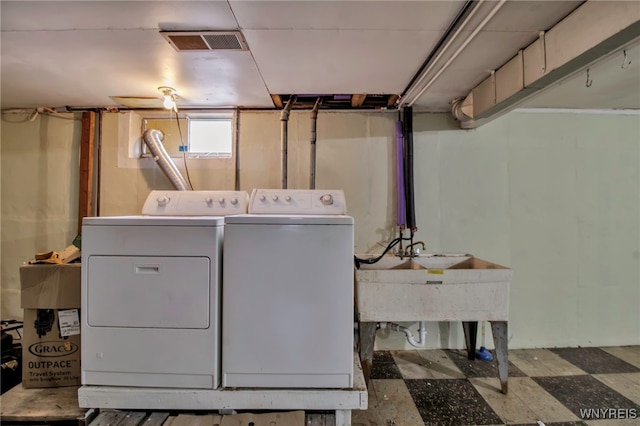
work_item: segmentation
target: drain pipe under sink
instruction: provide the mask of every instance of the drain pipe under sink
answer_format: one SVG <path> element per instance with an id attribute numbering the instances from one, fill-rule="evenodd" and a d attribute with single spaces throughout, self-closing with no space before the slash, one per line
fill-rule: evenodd
<path id="1" fill-rule="evenodd" d="M 426 328 L 426 321 L 419 321 L 419 328 L 418 332 L 419 336 L 419 341 L 416 341 L 413 334 L 409 328 L 400 325 L 395 323 L 387 322 L 379 322 L 378 325 L 379 329 L 388 329 L 404 333 L 410 345 L 417 348 L 424 348 L 426 345 L 426 337 L 427 333 Z"/>

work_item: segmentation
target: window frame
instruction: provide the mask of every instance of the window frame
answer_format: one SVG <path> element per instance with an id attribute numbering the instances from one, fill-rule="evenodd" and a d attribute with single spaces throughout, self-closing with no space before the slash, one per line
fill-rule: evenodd
<path id="1" fill-rule="evenodd" d="M 192 112 L 186 113 L 178 112 L 177 116 L 178 120 L 186 120 L 187 124 L 186 129 L 181 126 L 180 129 L 183 135 L 186 139 L 185 143 L 189 148 L 190 144 L 190 131 L 189 124 L 192 120 L 197 121 L 228 121 L 230 128 L 230 152 L 208 152 L 170 151 L 165 145 L 165 149 L 171 158 L 203 159 L 222 160 L 229 160 L 235 156 L 235 142 L 236 135 L 234 131 L 235 125 L 237 118 L 234 109 L 228 111 L 206 112 Z M 141 128 L 141 134 L 149 128 L 148 123 L 149 120 L 166 122 L 169 126 L 176 121 L 176 116 L 173 112 L 169 113 L 165 112 L 151 111 L 146 113 L 140 114 L 142 119 Z M 144 140 L 140 137 L 140 154 L 139 158 L 150 158 L 151 156 Z M 178 147 L 181 146 L 179 140 Z"/>

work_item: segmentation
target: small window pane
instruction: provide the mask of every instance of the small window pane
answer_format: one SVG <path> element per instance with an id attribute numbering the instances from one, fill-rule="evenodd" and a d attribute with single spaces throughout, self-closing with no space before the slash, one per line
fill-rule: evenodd
<path id="1" fill-rule="evenodd" d="M 189 121 L 189 152 L 194 153 L 227 157 L 232 155 L 232 126 L 231 120 L 225 120 L 219 119 L 211 120 L 193 119 Z"/>

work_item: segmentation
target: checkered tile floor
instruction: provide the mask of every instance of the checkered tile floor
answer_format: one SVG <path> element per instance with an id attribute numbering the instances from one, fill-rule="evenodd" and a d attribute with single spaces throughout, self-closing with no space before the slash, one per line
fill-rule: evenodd
<path id="1" fill-rule="evenodd" d="M 496 361 L 467 360 L 466 352 L 454 350 L 422 350 L 375 352 L 369 394 L 369 409 L 365 411 L 352 411 L 353 426 L 488 425 L 640 425 L 640 346 L 509 350 L 509 394 L 500 393 Z"/>

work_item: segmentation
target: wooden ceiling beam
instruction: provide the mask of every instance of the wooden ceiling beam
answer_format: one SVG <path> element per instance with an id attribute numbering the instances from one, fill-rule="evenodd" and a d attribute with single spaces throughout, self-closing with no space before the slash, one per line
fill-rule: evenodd
<path id="1" fill-rule="evenodd" d="M 281 96 L 276 94 L 271 94 L 272 101 L 275 107 L 279 109 L 281 109 L 284 107 Z"/>
<path id="2" fill-rule="evenodd" d="M 365 94 L 353 94 L 352 97 L 351 102 L 351 106 L 354 108 L 358 108 L 363 106 L 361 105 L 363 105 L 367 95 Z"/>
<path id="3" fill-rule="evenodd" d="M 387 104 L 387 107 L 390 108 L 394 107 L 399 98 L 399 95 L 395 94 L 389 96 Z"/>

